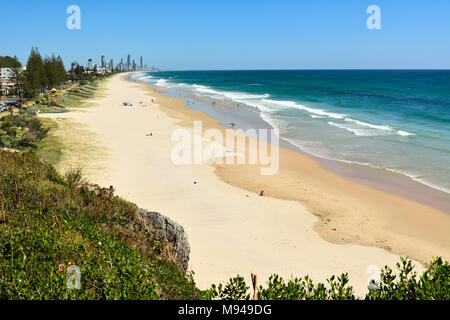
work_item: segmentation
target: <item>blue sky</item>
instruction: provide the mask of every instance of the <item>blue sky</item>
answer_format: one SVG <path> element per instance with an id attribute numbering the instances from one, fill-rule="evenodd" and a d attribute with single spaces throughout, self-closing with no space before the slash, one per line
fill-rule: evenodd
<path id="1" fill-rule="evenodd" d="M 0 55 L 17 55 L 23 63 L 27 59 L 31 46 L 37 46 L 43 55 L 54 53 L 62 56 L 66 65 L 75 60 L 85 65 L 90 57 L 98 64 L 102 54 L 116 62 L 130 53 L 137 61 L 140 55 L 144 55 L 144 62 L 160 68 L 172 70 L 209 69 L 290 69 L 395 68 L 450 68 L 450 0 L 444 0 L 382 0 L 239 0 L 129 0 L 125 1 L 59 0 L 2 1 Z M 73 3 L 81 8 L 81 30 L 67 30 L 66 25 L 66 8 Z M 366 8 L 373 3 L 381 8 L 381 30 L 368 30 L 366 26 Z"/>

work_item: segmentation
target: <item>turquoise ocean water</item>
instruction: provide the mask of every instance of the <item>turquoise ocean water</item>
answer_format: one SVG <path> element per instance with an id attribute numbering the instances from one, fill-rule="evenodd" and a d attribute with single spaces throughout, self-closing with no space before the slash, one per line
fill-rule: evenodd
<path id="1" fill-rule="evenodd" d="M 322 157 L 383 168 L 404 174 L 416 180 L 443 191 L 450 192 L 450 70 L 339 70 L 327 71 L 285 70 L 279 71 L 182 71 L 139 73 L 132 75 L 136 80 L 143 81 L 153 86 L 166 87 L 175 90 L 186 90 L 196 95 L 243 104 L 259 109 L 261 117 L 277 130 L 280 136 L 309 153 Z"/>

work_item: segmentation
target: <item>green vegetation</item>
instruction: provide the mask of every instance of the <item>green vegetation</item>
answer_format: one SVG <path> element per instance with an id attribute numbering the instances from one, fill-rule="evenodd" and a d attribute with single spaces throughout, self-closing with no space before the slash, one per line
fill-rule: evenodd
<path id="1" fill-rule="evenodd" d="M 380 284 L 378 288 L 374 286 L 363 299 L 370 300 L 450 300 L 450 266 L 448 261 L 443 262 L 441 258 L 435 258 L 419 278 L 415 272 L 411 260 L 402 258 L 400 262 L 396 265 L 398 273 L 386 266 L 381 272 Z M 258 300 L 357 300 L 353 287 L 349 285 L 349 279 L 347 274 L 343 274 L 339 277 L 333 276 L 327 280 L 327 285 L 322 283 L 314 284 L 310 277 L 298 278 L 285 282 L 279 275 L 272 275 L 267 282 L 266 286 L 258 286 Z M 250 299 L 249 288 L 242 277 L 238 275 L 225 284 L 213 285 L 208 293 L 209 297 L 215 299 Z"/>
<path id="2" fill-rule="evenodd" d="M 45 118 L 39 118 L 41 122 L 43 127 L 49 130 L 49 132 L 45 138 L 37 143 L 37 147 L 35 151 L 40 158 L 45 160 L 48 163 L 52 165 L 57 165 L 61 161 L 63 154 L 63 144 L 59 138 L 51 133 L 58 128 L 58 124 L 54 120 Z"/>
<path id="3" fill-rule="evenodd" d="M 47 136 L 48 129 L 43 126 L 41 121 L 37 117 L 20 115 L 9 115 L 0 119 L 0 139 L 2 140 L 4 147 L 16 149 L 36 148 L 38 146 L 35 144 Z"/>
<path id="4" fill-rule="evenodd" d="M 61 56 L 57 57 L 53 54 L 49 57 L 42 58 L 37 48 L 32 47 L 26 66 L 26 70 L 22 70 L 22 65 L 17 57 L 0 57 L 0 66 L 7 67 L 12 69 L 12 80 L 14 81 L 15 85 L 11 93 L 19 96 L 21 100 L 23 95 L 27 98 L 34 97 L 45 88 L 57 86 L 68 80 L 67 75 Z"/>
<path id="5" fill-rule="evenodd" d="M 77 87 L 72 89 L 64 96 L 62 104 L 67 105 L 64 103 L 67 99 L 69 102 L 74 99 L 77 105 L 80 99 L 86 99 L 93 98 L 95 94 L 96 89 L 98 88 L 98 84 L 96 82 L 82 85 L 80 81 L 80 86 Z"/>
<path id="6" fill-rule="evenodd" d="M 97 73 L 97 70 L 87 70 L 82 66 L 78 66 L 73 70 L 66 72 L 62 58 L 53 54 L 50 56 L 42 57 L 37 47 L 32 47 L 31 51 L 26 64 L 25 70 L 17 57 L 4 56 L 0 56 L 0 67 L 6 67 L 11 68 L 11 78 L 15 85 L 10 90 L 9 95 L 18 95 L 21 101 L 24 98 L 31 99 L 37 97 L 39 93 L 44 92 L 47 88 L 60 87 L 65 84 L 70 79 L 74 84 L 77 80 L 81 86 L 83 86 L 94 83 L 97 80 L 102 79 L 110 75 L 110 73 L 104 74 Z"/>
<path id="7" fill-rule="evenodd" d="M 16 57 L 4 56 L 0 56 L 0 68 L 13 68 L 15 67 L 18 60 Z"/>
<path id="8" fill-rule="evenodd" d="M 55 57 L 53 53 L 51 57 L 42 58 L 37 48 L 32 47 L 27 63 L 26 71 L 22 73 L 23 81 L 23 91 L 26 97 L 30 98 L 35 96 L 45 88 L 57 86 L 61 84 L 67 80 L 67 76 L 63 62 L 60 56 Z"/>
<path id="9" fill-rule="evenodd" d="M 0 151 L 0 161 L 2 167 L 0 177 L 0 299 L 194 299 L 201 298 L 203 293 L 196 288 L 191 276 L 182 274 L 173 263 L 166 260 L 160 253 L 160 245 L 156 243 L 139 218 L 133 205 L 103 190 L 99 196 L 85 188 L 77 187 L 82 178 L 80 172 L 74 171 L 63 177 L 57 173 L 53 167 L 42 162 L 37 155 L 31 152 L 16 153 Z M 78 266 L 81 272 L 81 288 L 69 290 L 66 285 L 67 278 L 66 267 L 73 263 Z"/>

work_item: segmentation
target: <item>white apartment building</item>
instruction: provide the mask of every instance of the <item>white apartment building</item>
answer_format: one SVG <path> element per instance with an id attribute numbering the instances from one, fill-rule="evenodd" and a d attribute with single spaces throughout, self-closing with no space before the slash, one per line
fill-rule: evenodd
<path id="1" fill-rule="evenodd" d="M 0 68 L 0 95 L 4 95 L 8 94 L 10 88 L 14 86 L 14 83 L 12 79 L 13 75 L 12 69 L 10 68 Z"/>

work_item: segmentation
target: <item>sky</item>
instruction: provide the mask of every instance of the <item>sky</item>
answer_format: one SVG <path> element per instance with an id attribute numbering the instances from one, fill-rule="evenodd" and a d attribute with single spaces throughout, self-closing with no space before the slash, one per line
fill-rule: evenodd
<path id="1" fill-rule="evenodd" d="M 22 62 L 26 61 L 32 46 L 36 46 L 43 56 L 52 54 L 61 55 L 66 65 L 75 60 L 84 66 L 91 57 L 98 65 L 102 54 L 116 63 L 129 54 L 138 62 L 142 54 L 145 63 L 166 70 L 291 69 L 450 69 L 450 0 L 442 0 L 239 0 L 108 0 L 27 0 L 1 0 L 0 55 L 17 55 Z M 370 15 L 365 10 L 371 5 L 378 5 L 381 13 L 381 29 L 368 30 L 366 21 Z M 81 11 L 81 28 L 71 30 L 66 27 L 66 21 L 71 15 L 65 12 L 70 5 L 78 5 Z"/>

